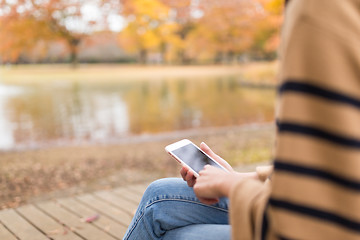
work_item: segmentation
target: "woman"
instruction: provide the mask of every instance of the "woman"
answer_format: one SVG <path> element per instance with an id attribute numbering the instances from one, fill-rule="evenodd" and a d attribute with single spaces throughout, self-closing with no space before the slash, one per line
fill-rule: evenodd
<path id="1" fill-rule="evenodd" d="M 229 170 L 230 174 L 209 166 L 202 171 L 196 181 L 186 169 L 181 169 L 181 175 L 193 189 L 187 188 L 185 183 L 173 179 L 161 180 L 152 184 L 146 192 L 125 239 L 231 239 L 286 239 L 360 239 L 360 62 L 360 0 L 291 0 L 287 5 L 280 52 L 281 61 L 279 76 L 280 83 L 277 110 L 277 122 L 278 128 L 274 161 L 274 170 L 269 181 L 263 183 L 257 178 L 266 179 L 253 174 L 234 173 L 229 165 L 202 143 L 201 148 Z M 231 222 L 231 229 L 228 220 L 228 216 Z"/>

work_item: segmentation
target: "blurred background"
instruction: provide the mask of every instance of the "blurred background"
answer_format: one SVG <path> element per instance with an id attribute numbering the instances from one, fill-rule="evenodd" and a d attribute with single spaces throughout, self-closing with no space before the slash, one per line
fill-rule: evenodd
<path id="1" fill-rule="evenodd" d="M 278 50 L 284 0 L 0 0 L 0 208 L 14 207 L 24 203 L 57 196 L 64 196 L 99 189 L 103 189 L 177 175 L 180 166 L 163 151 L 166 145 L 183 138 L 189 138 L 198 144 L 203 140 L 216 152 L 236 167 L 269 160 L 274 142 L 274 109 Z"/>

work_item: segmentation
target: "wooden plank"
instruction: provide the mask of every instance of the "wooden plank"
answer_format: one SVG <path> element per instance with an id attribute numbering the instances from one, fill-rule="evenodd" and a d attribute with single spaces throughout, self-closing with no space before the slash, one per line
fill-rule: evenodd
<path id="1" fill-rule="evenodd" d="M 97 191 L 99 192 L 95 192 L 94 195 L 112 204 L 130 214 L 131 217 L 133 217 L 135 213 L 138 206 L 138 204 L 136 204 L 133 202 L 124 198 L 121 198 L 115 194 L 109 191 Z"/>
<path id="2" fill-rule="evenodd" d="M 118 239 L 122 239 L 120 238 L 125 235 L 127 228 L 127 224 L 126 226 L 114 221 L 108 217 L 104 215 L 100 215 L 98 219 L 92 223 L 102 230 L 107 232 L 114 237 Z M 68 209 L 73 212 L 80 216 L 81 218 L 85 218 L 98 213 L 94 210 L 85 205 L 78 201 L 73 198 L 64 198 L 62 199 L 58 199 L 57 202 L 59 202 L 64 208 Z"/>
<path id="3" fill-rule="evenodd" d="M 87 195 L 78 196 L 77 199 L 87 205 L 94 209 L 96 209 L 98 212 L 103 214 L 118 222 L 126 225 L 126 226 L 130 224 L 132 218 L 129 214 L 118 208 L 113 206 L 102 200 L 97 198 L 94 196 L 90 194 L 85 194 Z"/>
<path id="4" fill-rule="evenodd" d="M 16 213 L 14 209 L 8 209 L 0 212 L 0 221 L 12 232 L 20 239 L 33 240 L 47 240 L 48 238 L 42 233 L 22 217 L 20 215 Z"/>
<path id="5" fill-rule="evenodd" d="M 58 204 L 54 202 L 44 202 L 46 203 L 37 204 L 38 207 L 54 218 L 58 221 L 67 226 L 74 232 L 86 239 L 91 240 L 114 240 L 114 238 L 108 234 L 101 230 L 88 223 L 82 222 L 80 218 L 67 210 L 63 208 Z"/>
<path id="6" fill-rule="evenodd" d="M 19 208 L 15 210 L 19 213 L 30 222 L 52 239 L 57 240 L 81 240 L 81 238 L 79 237 L 59 223 L 34 206 L 32 205 L 26 205 Z"/>
<path id="7" fill-rule="evenodd" d="M 18 239 L 1 224 L 0 225 L 0 239 L 3 240 L 16 240 Z"/>
<path id="8" fill-rule="evenodd" d="M 113 190 L 114 193 L 122 198 L 124 198 L 133 202 L 134 203 L 139 204 L 140 201 L 142 197 L 142 194 L 138 193 L 135 193 L 131 191 L 126 188 L 117 188 Z"/>

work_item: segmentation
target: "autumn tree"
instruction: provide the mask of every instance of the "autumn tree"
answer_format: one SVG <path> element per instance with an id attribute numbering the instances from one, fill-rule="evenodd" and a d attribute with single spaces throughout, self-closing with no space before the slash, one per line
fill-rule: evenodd
<path id="1" fill-rule="evenodd" d="M 57 40 L 63 42 L 71 56 L 71 61 L 76 65 L 79 47 L 83 41 L 96 31 L 102 31 L 107 29 L 110 15 L 121 15 L 127 24 L 119 34 L 118 41 L 123 49 L 139 54 L 139 62 L 145 63 L 149 53 L 156 53 L 161 55 L 163 61 L 167 61 L 185 63 L 198 60 L 213 60 L 226 63 L 234 62 L 245 53 L 254 58 L 268 58 L 273 57 L 279 42 L 279 32 L 282 16 L 283 0 L 35 0 L 0 0 L 0 56 L 3 61 L 15 62 L 24 54 L 35 47 L 45 53 L 47 44 Z"/>
<path id="2" fill-rule="evenodd" d="M 237 57 L 251 47 L 254 40 L 254 35 L 256 28 L 256 22 L 263 16 L 263 9 L 259 2 L 254 0 L 225 0 L 221 1 L 213 0 L 200 0 L 200 8 L 204 15 L 198 19 L 194 29 L 189 35 L 188 42 L 188 54 L 192 54 L 194 56 L 202 56 L 205 58 L 216 58 L 224 62 L 230 62 L 235 61 Z"/>
<path id="3" fill-rule="evenodd" d="M 125 18 L 127 22 L 127 26 L 122 31 L 119 35 L 119 42 L 122 47 L 131 52 L 137 52 L 139 55 L 139 62 L 145 64 L 149 53 L 149 52 L 153 51 L 162 53 L 164 59 L 165 55 L 167 44 L 179 42 L 175 34 L 178 28 L 178 24 L 173 21 L 172 22 L 170 8 L 158 0 L 128 0 L 123 2 L 123 7 L 122 14 Z"/>
<path id="4" fill-rule="evenodd" d="M 254 34 L 254 41 L 251 50 L 252 54 L 257 58 L 272 58 L 276 56 L 276 52 L 280 42 L 280 27 L 283 21 L 284 0 L 259 0 L 259 2 L 262 6 L 264 10 L 263 17 L 256 22 L 256 30 Z"/>
<path id="5" fill-rule="evenodd" d="M 90 1 L 82 0 L 41 0 L 37 1 L 29 0 L 0 0 L 0 40 L 0 53 L 3 60 L 13 62 L 19 58 L 21 53 L 33 47 L 40 41 L 48 42 L 58 40 L 63 41 L 67 47 L 71 57 L 71 62 L 76 66 L 79 45 L 84 38 L 96 30 L 105 28 L 107 18 L 105 16 L 114 10 L 115 6 L 114 2 L 103 0 L 94 0 Z"/>
<path id="6" fill-rule="evenodd" d="M 10 6 L 4 7 L 4 2 L 0 2 L 2 3 L 1 10 L 2 14 L 0 18 L 0 49 L 1 59 L 5 62 L 15 62 L 19 57 L 23 53 L 28 51 L 37 44 L 40 39 L 49 38 L 49 30 L 47 23 L 44 21 L 38 21 L 30 16 L 22 15 L 17 12 L 15 8 Z"/>
<path id="7" fill-rule="evenodd" d="M 178 27 L 175 33 L 177 37 L 177 41 L 171 44 L 168 53 L 172 55 L 177 58 L 180 63 L 184 64 L 188 62 L 189 60 L 186 54 L 186 43 L 188 35 L 194 27 L 194 21 L 198 8 L 198 2 L 193 0 L 161 0 L 165 5 L 169 7 L 172 14 L 171 15 L 172 20 L 177 23 Z"/>

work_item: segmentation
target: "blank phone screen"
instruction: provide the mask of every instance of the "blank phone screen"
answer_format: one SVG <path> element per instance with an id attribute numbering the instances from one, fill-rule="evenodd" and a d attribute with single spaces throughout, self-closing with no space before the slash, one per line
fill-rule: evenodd
<path id="1" fill-rule="evenodd" d="M 212 160 L 196 147 L 192 144 L 188 144 L 171 152 L 175 155 L 195 171 L 197 172 L 197 173 L 203 169 L 205 165 L 211 165 L 220 168 L 219 165 Z"/>

